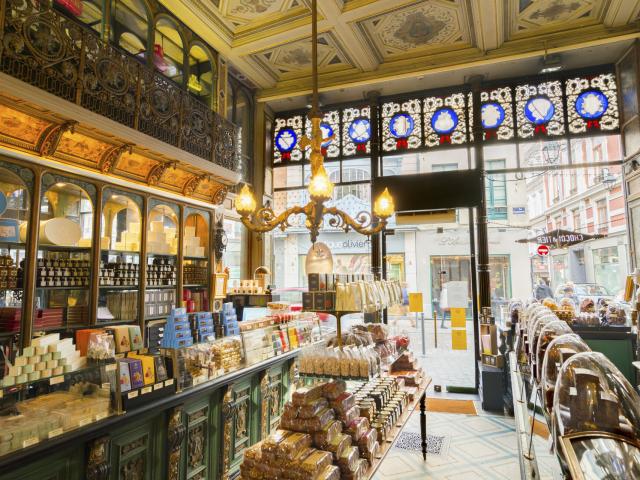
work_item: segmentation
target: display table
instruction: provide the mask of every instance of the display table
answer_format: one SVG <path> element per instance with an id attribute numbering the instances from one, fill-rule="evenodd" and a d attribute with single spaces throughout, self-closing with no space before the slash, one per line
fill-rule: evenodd
<path id="1" fill-rule="evenodd" d="M 379 453 L 372 464 L 365 478 L 372 479 L 379 467 L 389 452 L 396 442 L 418 404 L 420 405 L 420 419 L 422 450 L 423 459 L 426 461 L 427 450 L 426 431 L 426 392 L 432 381 L 431 377 L 426 377 L 420 386 L 414 399 L 408 406 L 401 416 L 392 433 L 380 447 Z"/>

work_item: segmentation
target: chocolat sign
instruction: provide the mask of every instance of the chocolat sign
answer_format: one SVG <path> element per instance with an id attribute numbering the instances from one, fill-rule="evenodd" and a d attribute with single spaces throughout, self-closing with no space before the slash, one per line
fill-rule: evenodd
<path id="1" fill-rule="evenodd" d="M 605 235 L 597 234 L 592 235 L 560 229 L 556 229 L 549 232 L 538 235 L 534 238 L 518 240 L 519 243 L 536 243 L 540 245 L 545 245 L 551 248 L 561 248 L 577 244 L 588 240 L 605 237 L 603 236 Z"/>

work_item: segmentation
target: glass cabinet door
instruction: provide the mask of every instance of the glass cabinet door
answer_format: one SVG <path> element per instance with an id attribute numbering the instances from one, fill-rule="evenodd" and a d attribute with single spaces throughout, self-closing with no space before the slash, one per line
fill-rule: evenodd
<path id="1" fill-rule="evenodd" d="M 138 318 L 138 291 L 139 287 L 142 222 L 141 210 L 143 197 L 108 188 L 104 190 L 101 223 L 101 250 L 99 270 L 97 322 L 103 324 L 120 322 L 133 324 Z"/>
<path id="2" fill-rule="evenodd" d="M 210 230 L 210 213 L 199 211 L 187 208 L 183 236 L 183 301 L 188 313 L 194 312 L 209 311 L 210 264 L 209 260 L 210 252 L 209 234 Z"/>
<path id="3" fill-rule="evenodd" d="M 29 230 L 30 198 L 30 190 L 24 181 L 17 173 L 20 169 L 14 168 L 15 172 L 3 167 L 0 162 L 0 348 L 5 352 L 0 357 L 0 377 L 2 379 L 6 360 L 13 361 L 18 346 L 22 315 L 25 259 L 26 251 L 26 237 Z M 32 172 L 23 168 L 25 175 L 33 178 Z"/>
<path id="4" fill-rule="evenodd" d="M 95 186 L 87 183 L 50 174 L 43 176 L 43 192 L 40 201 L 40 224 L 37 231 L 38 239 L 38 249 L 36 271 L 36 302 L 33 323 L 33 331 L 37 332 L 66 329 L 89 325 L 91 316 L 90 283 L 92 263 L 92 245 L 95 199 Z"/>
<path id="5" fill-rule="evenodd" d="M 165 319 L 177 302 L 176 292 L 177 286 L 177 262 L 179 219 L 179 209 L 177 205 L 165 203 L 152 199 L 150 203 L 150 207 L 147 224 L 147 246 L 145 305 L 145 320 L 160 319 Z"/>

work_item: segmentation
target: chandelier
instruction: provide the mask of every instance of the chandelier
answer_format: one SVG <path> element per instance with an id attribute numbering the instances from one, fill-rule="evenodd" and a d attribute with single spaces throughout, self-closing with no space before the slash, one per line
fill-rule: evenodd
<path id="1" fill-rule="evenodd" d="M 328 207 L 324 203 L 332 199 L 334 186 L 326 172 L 322 150 L 322 144 L 333 139 L 334 135 L 324 139 L 321 128 L 322 114 L 319 108 L 317 60 L 318 35 L 317 30 L 317 0 L 312 0 L 312 76 L 313 84 L 312 107 L 308 115 L 312 125 L 311 137 L 302 137 L 300 143 L 302 148 L 311 147 L 310 161 L 311 167 L 311 177 L 308 187 L 310 201 L 305 205 L 294 205 L 278 215 L 269 207 L 257 208 L 257 202 L 249 186 L 245 184 L 236 198 L 235 207 L 243 223 L 249 230 L 260 233 L 271 231 L 279 227 L 282 231 L 292 226 L 290 222 L 292 216 L 301 214 L 305 216 L 305 226 L 310 232 L 312 244 L 316 242 L 319 233 L 325 222 L 325 216 L 329 217 L 327 222 L 330 227 L 342 229 L 346 232 L 352 230 L 365 235 L 371 235 L 381 231 L 387 226 L 387 219 L 394 214 L 394 202 L 387 188 L 375 201 L 372 213 L 363 211 L 358 214 L 355 219 L 345 212 L 335 207 Z"/>

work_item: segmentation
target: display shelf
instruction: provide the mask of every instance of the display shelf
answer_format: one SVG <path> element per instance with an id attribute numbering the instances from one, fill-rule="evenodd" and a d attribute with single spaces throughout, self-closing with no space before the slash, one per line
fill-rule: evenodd
<path id="1" fill-rule="evenodd" d="M 104 255 L 114 256 L 127 255 L 135 255 L 140 256 L 142 252 L 138 251 L 132 251 L 110 250 L 104 250 L 104 249 L 100 252 Z"/>
<path id="2" fill-rule="evenodd" d="M 115 365 L 116 363 L 114 358 L 113 360 L 96 362 L 79 369 L 66 373 L 60 375 L 43 378 L 6 387 L 0 387 L 0 398 L 18 393 L 27 389 L 32 386 L 40 388 L 48 386 L 54 387 L 67 381 L 77 375 L 83 375 L 89 372 L 94 371 L 98 368 L 105 367 L 107 371 L 115 370 L 107 365 Z"/>
<path id="3" fill-rule="evenodd" d="M 20 242 L 0 241 L 0 249 L 4 248 L 11 249 L 26 249 L 26 243 Z"/>
<path id="4" fill-rule="evenodd" d="M 185 288 L 208 288 L 208 285 L 204 284 L 186 284 L 182 286 Z"/>
<path id="5" fill-rule="evenodd" d="M 169 314 L 165 315 L 147 316 L 143 319 L 146 321 L 161 320 L 166 320 L 169 315 Z"/>
<path id="6" fill-rule="evenodd" d="M 177 288 L 177 284 L 171 285 L 161 285 L 155 286 L 149 285 L 147 284 L 145 288 L 147 290 L 156 290 L 171 289 L 175 289 Z"/>
<path id="7" fill-rule="evenodd" d="M 65 246 L 53 245 L 38 245 L 38 250 L 56 252 L 56 251 L 73 253 L 75 252 L 84 253 L 92 251 L 92 247 Z"/>
<path id="8" fill-rule="evenodd" d="M 184 260 L 198 260 L 198 261 L 202 260 L 207 261 L 209 260 L 208 257 L 200 256 L 183 256 Z"/>
<path id="9" fill-rule="evenodd" d="M 101 290 L 139 290 L 139 286 L 138 285 L 126 286 L 113 286 L 103 285 L 98 287 Z"/>
<path id="10" fill-rule="evenodd" d="M 59 290 L 86 290 L 90 289 L 90 286 L 70 286 L 64 287 L 65 286 L 56 287 L 58 286 L 48 287 L 44 287 L 36 286 L 36 290 L 52 291 Z"/>

